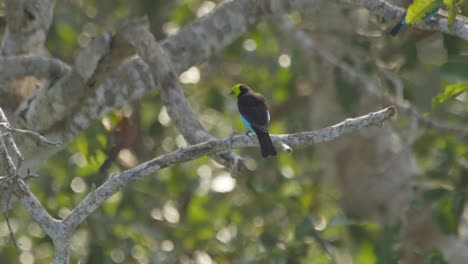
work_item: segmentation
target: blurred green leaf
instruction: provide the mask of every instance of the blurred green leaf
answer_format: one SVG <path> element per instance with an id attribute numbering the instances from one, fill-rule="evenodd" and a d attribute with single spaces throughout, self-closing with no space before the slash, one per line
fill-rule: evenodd
<path id="1" fill-rule="evenodd" d="M 452 28 L 452 26 L 455 20 L 455 18 L 458 12 L 457 2 L 454 0 L 443 0 L 444 4 L 448 6 L 449 10 L 448 20 L 448 24 L 449 28 Z"/>
<path id="2" fill-rule="evenodd" d="M 449 196 L 445 196 L 439 200 L 436 205 L 436 210 L 435 212 L 437 221 L 439 225 L 444 232 L 448 234 L 458 234 L 458 224 L 457 226 L 458 220 L 455 214 L 455 210 L 453 202 L 453 197 Z"/>
<path id="3" fill-rule="evenodd" d="M 429 254 L 426 258 L 425 263 L 430 264 L 448 264 L 445 260 L 441 251 L 437 249 L 432 249 Z"/>
<path id="4" fill-rule="evenodd" d="M 432 103 L 432 109 L 435 109 L 441 105 L 461 94 L 468 90 L 468 83 L 464 82 L 459 82 L 461 83 L 456 83 L 447 85 L 444 87 L 444 91 L 433 98 Z"/>

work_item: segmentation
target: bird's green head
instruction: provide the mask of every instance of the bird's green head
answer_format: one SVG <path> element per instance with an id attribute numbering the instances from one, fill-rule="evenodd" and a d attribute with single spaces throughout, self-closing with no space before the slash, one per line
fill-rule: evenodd
<path id="1" fill-rule="evenodd" d="M 242 84 L 235 84 L 231 89 L 231 93 L 229 94 L 233 95 L 238 96 L 244 93 L 248 92 L 249 88 L 246 85 Z"/>

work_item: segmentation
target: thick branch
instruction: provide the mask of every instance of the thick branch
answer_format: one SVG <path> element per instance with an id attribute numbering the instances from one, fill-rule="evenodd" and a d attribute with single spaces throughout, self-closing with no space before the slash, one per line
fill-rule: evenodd
<path id="1" fill-rule="evenodd" d="M 15 143 L 11 134 L 7 129 L 9 122 L 6 116 L 0 107 L 0 124 L 4 124 L 7 126 L 0 126 L 0 156 L 3 164 L 6 168 L 7 178 L 12 178 L 17 176 L 17 171 L 23 160 L 23 157 L 19 151 Z M 17 160 L 16 164 L 14 163 L 12 158 L 8 150 L 13 151 L 15 155 Z M 4 183 L 3 179 L 0 185 Z"/>
<path id="2" fill-rule="evenodd" d="M 0 57 L 0 81 L 3 82 L 11 81 L 19 77 L 29 76 L 33 76 L 50 80 L 56 80 L 70 71 L 70 66 L 60 60 L 39 55 L 22 55 L 18 56 Z"/>
<path id="3" fill-rule="evenodd" d="M 55 4 L 55 0 L 26 0 L 22 1 L 14 0 L 5 0 L 7 27 L 3 39 L 1 47 L 1 55 L 16 55 L 30 53 L 42 54 L 44 52 L 43 47 L 49 27 L 52 21 L 53 15 L 53 9 Z"/>
<path id="4" fill-rule="evenodd" d="M 8 214 L 8 210 L 10 210 L 10 204 L 13 192 L 22 203 L 32 217 L 53 240 L 55 248 L 54 263 L 69 263 L 70 247 L 70 241 L 72 232 L 67 232 L 62 222 L 55 219 L 49 214 L 24 182 L 23 178 L 30 177 L 29 173 L 25 176 L 20 174 L 19 170 L 23 159 L 22 155 L 16 146 L 16 144 L 11 134 L 14 131 L 38 138 L 40 141 L 50 143 L 50 141 L 33 131 L 18 130 L 10 127 L 10 124 L 2 109 L 0 107 L 0 155 L 6 168 L 7 176 L 0 177 L 0 187 L 4 188 L 1 196 L 6 197 L 6 204 L 5 208 L 8 227 L 10 230 L 13 242 L 16 246 L 16 241 L 9 225 Z M 14 164 L 13 160 L 7 150 L 12 150 L 18 163 Z M 10 187 L 7 189 L 4 187 Z"/>
<path id="5" fill-rule="evenodd" d="M 71 243 L 70 238 L 66 238 L 68 239 L 57 239 L 53 240 L 54 248 L 54 258 L 53 263 L 56 264 L 68 264 L 70 261 L 70 249 Z"/>
<path id="6" fill-rule="evenodd" d="M 85 86 L 94 73 L 103 57 L 109 52 L 111 40 L 110 34 L 106 32 L 95 39 L 77 55 L 73 69 L 66 75 L 55 83 L 49 88 L 43 89 L 38 93 L 34 94 L 32 100 L 26 100 L 20 107 L 20 122 L 31 130 L 40 132 L 44 131 L 63 119 L 72 112 L 85 95 L 86 91 Z"/>
<path id="7" fill-rule="evenodd" d="M 62 234 L 62 232 L 59 232 L 59 228 L 60 222 L 52 217 L 45 209 L 40 202 L 30 190 L 28 186 L 27 186 L 22 179 L 18 179 L 15 191 L 15 194 L 32 217 L 51 238 L 54 238 L 58 236 L 58 234 Z"/>
<path id="8" fill-rule="evenodd" d="M 199 157 L 235 148 L 258 147 L 258 139 L 244 135 L 223 139 L 212 140 L 202 143 L 186 147 L 143 163 L 133 168 L 116 175 L 112 175 L 106 182 L 86 196 L 84 200 L 63 220 L 66 230 L 74 230 L 89 215 L 98 208 L 110 197 L 129 183 L 133 181 L 149 175 L 160 170 L 173 165 L 193 160 Z M 271 138 L 277 144 L 284 142 L 291 146 L 306 146 L 333 140 L 343 135 L 371 126 L 380 126 L 387 120 L 396 115 L 396 110 L 393 106 L 383 110 L 359 117 L 346 120 L 333 126 L 316 131 L 299 133 L 287 135 L 272 135 Z"/>

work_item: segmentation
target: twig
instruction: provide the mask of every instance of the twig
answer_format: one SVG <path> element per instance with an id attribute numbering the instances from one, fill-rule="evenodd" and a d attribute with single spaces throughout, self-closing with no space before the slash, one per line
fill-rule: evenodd
<path id="1" fill-rule="evenodd" d="M 7 201 L 7 207 L 5 211 L 5 217 L 7 225 L 9 232 L 10 237 L 18 253 L 20 252 L 20 248 L 18 243 L 15 237 L 12 229 L 10 224 L 9 215 L 9 211 L 11 208 L 11 197 L 12 193 L 11 190 L 8 194 Z M 12 186 L 11 184 L 10 186 Z"/>
<path id="2" fill-rule="evenodd" d="M 12 128 L 6 124 L 2 123 L 0 123 L 0 126 L 4 127 L 7 131 L 14 133 L 19 133 L 28 135 L 37 139 L 41 142 L 42 142 L 49 145 L 56 146 L 61 146 L 62 144 L 63 143 L 52 141 L 50 140 L 38 133 L 30 130 L 26 130 L 14 128 Z"/>
<path id="3" fill-rule="evenodd" d="M 53 237 L 57 236 L 54 226 L 54 220 L 35 197 L 24 182 L 22 178 L 28 178 L 33 177 L 27 169 L 27 175 L 23 177 L 20 174 L 20 169 L 23 157 L 16 144 L 10 132 L 18 132 L 33 136 L 45 142 L 52 142 L 35 132 L 24 130 L 14 129 L 10 127 L 10 124 L 1 108 L 0 109 L 0 132 L 2 132 L 2 137 L 0 137 L 0 155 L 4 160 L 6 164 L 7 176 L 5 176 L 0 178 L 0 185 L 8 184 L 7 205 L 5 216 L 12 240 L 18 250 L 19 248 L 11 228 L 9 221 L 9 211 L 11 207 L 11 200 L 13 192 L 21 201 L 28 211 L 49 236 Z M 15 155 L 18 162 L 16 166 L 8 152 L 8 149 L 13 149 Z"/>
<path id="4" fill-rule="evenodd" d="M 20 200 L 23 205 L 32 217 L 41 227 L 49 236 L 53 238 L 57 236 L 60 230 L 58 230 L 57 226 L 60 222 L 52 217 L 45 209 L 23 180 L 22 178 L 18 177 L 16 181 L 14 192 L 16 197 Z"/>

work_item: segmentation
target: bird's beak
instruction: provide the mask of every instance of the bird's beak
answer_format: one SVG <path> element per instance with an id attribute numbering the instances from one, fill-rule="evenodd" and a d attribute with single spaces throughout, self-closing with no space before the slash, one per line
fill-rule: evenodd
<path id="1" fill-rule="evenodd" d="M 235 92 L 231 91 L 230 90 L 229 95 L 234 95 L 234 93 Z"/>

